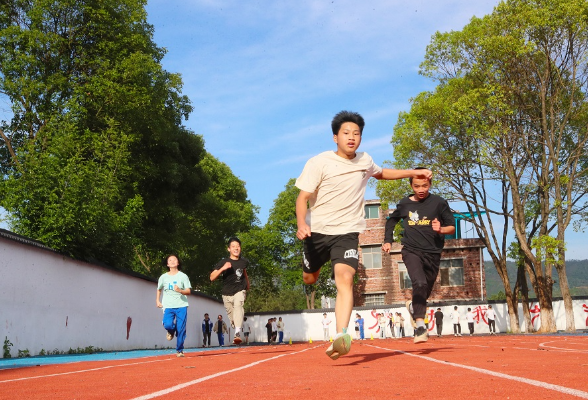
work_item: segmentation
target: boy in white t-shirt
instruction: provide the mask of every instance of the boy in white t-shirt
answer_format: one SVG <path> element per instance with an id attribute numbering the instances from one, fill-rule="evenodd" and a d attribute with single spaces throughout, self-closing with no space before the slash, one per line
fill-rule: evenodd
<path id="1" fill-rule="evenodd" d="M 321 267 L 331 259 L 337 292 L 335 311 L 337 336 L 325 353 L 334 360 L 350 351 L 351 337 L 347 332 L 353 306 L 353 279 L 358 266 L 358 235 L 365 230 L 364 202 L 365 190 L 370 176 L 378 179 L 431 178 L 431 171 L 425 169 L 419 170 L 405 170 L 383 169 L 375 164 L 372 158 L 366 152 L 357 152 L 365 123 L 363 117 L 355 112 L 341 111 L 333 119 L 331 124 L 333 139 L 337 146 L 337 150 L 324 152 L 310 159 L 306 164 L 295 185 L 301 190 L 296 201 L 297 231 L 297 239 L 304 240 L 303 279 L 305 284 L 312 284 L 317 281 Z"/>
<path id="2" fill-rule="evenodd" d="M 486 317 L 488 321 L 489 331 L 490 329 L 490 334 L 493 335 L 496 333 L 495 322 L 495 313 L 492 307 L 492 305 L 489 305 L 487 310 L 486 311 Z"/>

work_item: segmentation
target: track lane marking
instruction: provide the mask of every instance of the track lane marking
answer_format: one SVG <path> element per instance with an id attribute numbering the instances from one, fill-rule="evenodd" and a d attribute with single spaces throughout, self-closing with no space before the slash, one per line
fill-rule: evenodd
<path id="1" fill-rule="evenodd" d="M 0 381 L 0 385 L 2 383 L 10 382 L 21 381 L 51 377 L 61 376 L 74 374 L 102 370 L 121 367 L 128 366 L 138 365 L 157 362 L 168 361 L 172 360 L 171 358 L 169 359 L 156 360 L 140 362 L 115 365 L 89 369 L 52 374 L 42 375 L 29 377 L 4 380 Z"/>
<path id="2" fill-rule="evenodd" d="M 527 384 L 541 388 L 551 390 L 585 399 L 588 399 L 588 392 L 569 388 L 562 386 L 539 381 L 527 378 L 518 377 L 476 367 L 438 360 L 430 357 L 408 353 L 402 350 L 392 349 L 367 344 L 366 346 L 388 351 L 400 353 L 405 355 L 422 359 L 440 364 L 466 369 L 472 371 L 489 375 L 496 377 Z"/>
<path id="3" fill-rule="evenodd" d="M 247 364 L 243 366 L 220 372 L 197 379 L 173 386 L 169 388 L 138 397 L 133 398 L 132 400 L 146 400 L 166 395 L 193 385 L 221 376 L 246 369 L 253 367 L 257 365 L 283 357 L 297 354 L 320 347 L 323 345 L 318 345 L 313 347 L 290 353 L 275 356 Z"/>

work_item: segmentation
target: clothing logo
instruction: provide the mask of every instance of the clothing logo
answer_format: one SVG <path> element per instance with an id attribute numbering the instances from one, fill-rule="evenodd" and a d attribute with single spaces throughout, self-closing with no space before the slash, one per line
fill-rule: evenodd
<path id="1" fill-rule="evenodd" d="M 359 252 L 355 249 L 349 249 L 351 250 L 346 250 L 344 254 L 344 258 L 353 258 L 357 259 L 359 258 L 358 253 Z"/>
<path id="2" fill-rule="evenodd" d="M 365 170 L 363 170 L 362 173 L 362 179 L 366 179 L 365 178 L 367 174 L 367 171 Z"/>
<path id="3" fill-rule="evenodd" d="M 308 260 L 306 258 L 305 254 L 303 254 L 303 258 L 304 268 L 309 269 L 309 264 L 310 264 Z"/>
<path id="4" fill-rule="evenodd" d="M 237 278 L 237 282 L 240 282 L 241 280 L 241 278 L 243 274 L 243 270 L 241 269 L 236 269 L 235 272 L 235 274 Z"/>
<path id="5" fill-rule="evenodd" d="M 417 211 L 413 212 L 409 212 L 409 218 L 408 225 L 411 226 L 417 225 L 422 226 L 427 226 L 431 225 L 431 220 L 428 219 L 427 216 L 423 216 L 419 221 L 419 216 Z"/>
<path id="6" fill-rule="evenodd" d="M 418 212 L 410 212 L 409 210 L 409 219 L 414 222 L 417 222 L 419 218 Z"/>

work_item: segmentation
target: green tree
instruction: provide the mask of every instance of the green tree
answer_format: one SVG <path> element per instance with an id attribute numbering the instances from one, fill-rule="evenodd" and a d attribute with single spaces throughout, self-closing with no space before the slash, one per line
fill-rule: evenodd
<path id="1" fill-rule="evenodd" d="M 314 300 L 316 296 L 324 296 L 333 297 L 336 293 L 336 289 L 330 278 L 330 269 L 328 265 L 323 268 L 318 282 L 313 285 L 305 285 L 302 280 L 302 260 L 303 242 L 296 238 L 297 227 L 295 209 L 295 203 L 299 190 L 295 185 L 295 179 L 290 179 L 283 190 L 275 200 L 266 224 L 262 227 L 255 228 L 243 236 L 245 250 L 248 258 L 253 265 L 250 275 L 252 289 L 248 296 L 247 310 L 255 311 L 284 310 L 294 306 L 298 309 L 309 308 L 314 308 Z M 285 298 L 289 299 L 280 304 L 275 300 Z"/>
<path id="2" fill-rule="evenodd" d="M 12 103 L 12 116 L 0 125 L 0 205 L 7 210 L 11 228 L 77 258 L 100 261 L 156 276 L 161 272 L 163 256 L 171 252 L 178 253 L 193 281 L 201 282 L 215 261 L 223 255 L 227 236 L 249 229 L 255 218 L 255 208 L 247 199 L 244 183 L 233 175 L 227 166 L 206 153 L 203 139 L 181 125 L 192 110 L 189 99 L 181 94 L 182 82 L 179 75 L 165 71 L 160 64 L 166 51 L 153 43 L 153 27 L 146 22 L 145 0 L 17 0 L 0 4 L 0 93 Z"/>
<path id="3" fill-rule="evenodd" d="M 587 2 L 582 0 L 509 0 L 499 4 L 491 15 L 472 20 L 461 32 L 435 33 L 421 68 L 423 74 L 440 82 L 433 93 L 423 93 L 416 97 L 410 112 L 401 116 L 393 141 L 398 147 L 395 151 L 397 163 L 423 162 L 435 168 L 441 186 L 454 194 L 456 200 L 464 201 L 469 212 L 483 211 L 504 221 L 502 232 L 495 232 L 491 219 L 477 218 L 471 221 L 484 241 L 503 281 L 513 329 L 519 329 L 515 309 L 517 292 L 510 289 L 504 261 L 507 254 L 506 234 L 512 225 L 524 259 L 524 264 L 541 307 L 541 331 L 555 331 L 552 303 L 552 267 L 557 269 L 566 306 L 567 330 L 574 329 L 573 315 L 565 271 L 565 231 L 575 216 L 582 216 L 586 209 L 586 144 L 588 140 L 586 90 L 588 72 L 584 65 L 588 47 Z M 489 205 L 490 196 L 499 193 L 496 205 Z"/>

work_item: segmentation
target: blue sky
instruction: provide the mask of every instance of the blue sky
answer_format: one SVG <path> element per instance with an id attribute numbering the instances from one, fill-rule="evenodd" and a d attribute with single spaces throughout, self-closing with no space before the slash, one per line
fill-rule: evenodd
<path id="1" fill-rule="evenodd" d="M 245 182 L 250 200 L 260 208 L 259 219 L 264 223 L 275 199 L 290 178 L 296 178 L 309 158 L 323 151 L 335 149 L 329 122 L 337 112 L 344 109 L 360 112 L 366 120 L 361 151 L 367 151 L 378 164 L 392 159 L 393 151 L 390 141 L 399 112 L 409 110 L 411 97 L 435 87 L 435 82 L 419 75 L 418 70 L 432 35 L 437 31 L 461 30 L 473 16 L 481 16 L 491 13 L 498 0 L 377 0 L 360 2 L 355 0 L 238 1 L 234 0 L 148 0 L 148 22 L 153 25 L 155 42 L 169 51 L 162 62 L 167 71 L 181 74 L 184 84 L 183 93 L 191 99 L 194 111 L 185 125 L 205 139 L 207 150 L 226 164 Z M 581 234 L 568 234 L 568 259 L 588 257 Z M 368 187 L 367 200 L 376 197 L 373 189 Z M 0 112 L 9 106 L 1 102 Z"/>
<path id="2" fill-rule="evenodd" d="M 329 122 L 337 112 L 344 109 L 360 112 L 367 121 L 360 150 L 369 152 L 378 164 L 392 158 L 391 136 L 399 111 L 409 110 L 409 99 L 422 91 L 434 88 L 433 82 L 417 74 L 431 36 L 437 31 L 460 30 L 473 15 L 482 16 L 492 11 L 496 0 L 423 1 L 222 1 L 194 0 L 184 1 L 150 0 L 147 7 L 148 21 L 154 26 L 156 43 L 169 51 L 163 61 L 164 69 L 182 74 L 185 94 L 191 99 L 195 110 L 186 125 L 196 133 L 203 135 L 208 151 L 230 166 L 233 172 L 245 181 L 251 201 L 260 207 L 260 220 L 265 221 L 274 200 L 290 178 L 298 177 L 307 159 L 323 151 L 335 149 Z M 375 198 L 371 189 L 366 197 Z"/>
<path id="3" fill-rule="evenodd" d="M 259 218 L 264 223 L 275 199 L 290 178 L 296 178 L 309 158 L 323 151 L 335 149 L 329 125 L 333 115 L 344 109 L 360 112 L 367 121 L 360 150 L 368 152 L 378 164 L 392 159 L 393 151 L 390 140 L 399 112 L 409 110 L 411 97 L 435 87 L 435 82 L 419 75 L 418 70 L 432 35 L 437 31 L 461 30 L 473 16 L 481 16 L 491 13 L 498 0 L 382 0 L 361 2 L 350 0 L 321 1 L 315 0 L 279 1 L 148 0 L 148 20 L 154 27 L 155 42 L 169 51 L 162 62 L 165 69 L 182 75 L 185 93 L 191 100 L 195 110 L 185 125 L 205 138 L 207 150 L 229 166 L 235 175 L 245 181 L 250 200 L 260 208 Z M 582 236 L 569 231 L 568 238 L 568 259 L 588 259 L 588 252 L 581 242 Z M 366 199 L 376 198 L 374 189 L 368 188 Z"/>

